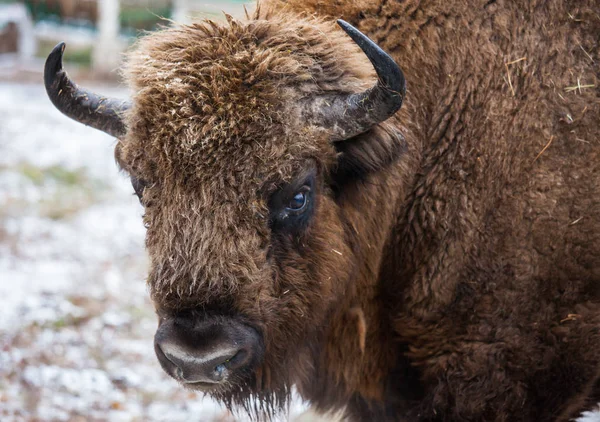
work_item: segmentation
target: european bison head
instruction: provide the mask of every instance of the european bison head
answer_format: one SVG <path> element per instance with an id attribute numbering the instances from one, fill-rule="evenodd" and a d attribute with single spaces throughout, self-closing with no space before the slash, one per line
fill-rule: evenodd
<path id="1" fill-rule="evenodd" d="M 383 123 L 401 107 L 405 90 L 403 74 L 391 58 L 361 33 L 343 21 L 338 22 L 346 34 L 333 26 L 314 20 L 273 16 L 241 22 L 230 18 L 226 24 L 206 22 L 165 30 L 142 39 L 129 59 L 125 73 L 134 93 L 131 103 L 123 103 L 82 90 L 69 80 L 60 63 L 64 44 L 59 44 L 47 59 L 45 77 L 48 94 L 56 106 L 68 116 L 118 137 L 116 159 L 129 176 L 145 210 L 146 244 L 152 262 L 147 282 L 160 320 L 155 339 L 156 354 L 165 371 L 187 387 L 209 392 L 227 403 L 248 404 L 247 398 L 254 395 L 264 410 L 283 403 L 292 384 L 309 375 L 308 353 L 320 343 L 329 314 L 352 285 L 358 254 L 347 219 L 348 213 L 360 213 L 368 198 L 360 198 L 360 184 L 367 174 L 381 169 L 397 158 L 405 145 L 394 124 Z M 379 80 L 374 86 L 373 67 Z"/>

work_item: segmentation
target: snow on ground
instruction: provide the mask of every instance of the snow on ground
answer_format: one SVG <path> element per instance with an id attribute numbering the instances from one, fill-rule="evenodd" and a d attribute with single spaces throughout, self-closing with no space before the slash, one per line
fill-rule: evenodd
<path id="1" fill-rule="evenodd" d="M 244 420 L 242 416 L 236 417 L 211 400 L 185 390 L 164 374 L 155 357 L 152 344 L 156 321 L 144 281 L 147 263 L 143 247 L 144 230 L 140 216 L 143 212 L 125 175 L 119 173 L 113 159 L 114 139 L 70 120 L 59 113 L 47 99 L 43 86 L 0 83 L 0 421 L 222 421 Z M 97 91 L 116 96 L 127 96 L 123 90 L 96 86 Z M 293 419 L 305 409 L 300 403 L 294 403 L 288 418 Z"/>

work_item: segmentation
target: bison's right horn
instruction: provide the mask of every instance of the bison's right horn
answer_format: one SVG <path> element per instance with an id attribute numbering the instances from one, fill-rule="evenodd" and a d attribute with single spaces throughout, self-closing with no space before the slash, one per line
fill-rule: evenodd
<path id="1" fill-rule="evenodd" d="M 122 117 L 123 113 L 130 108 L 130 102 L 103 97 L 86 90 L 80 88 L 70 80 L 62 65 L 62 60 L 65 44 L 61 42 L 50 53 L 46 61 L 44 71 L 44 81 L 47 93 L 54 106 L 65 115 L 77 121 L 105 132 L 116 137 L 121 137 L 127 132 Z"/>
<path id="2" fill-rule="evenodd" d="M 335 94 L 318 97 L 311 105 L 309 113 L 316 121 L 315 123 L 329 129 L 332 133 L 332 141 L 339 141 L 351 138 L 367 131 L 390 117 L 401 108 L 406 91 L 406 85 L 403 72 L 393 59 L 375 43 L 353 26 L 342 20 L 337 20 L 338 24 L 362 50 L 371 62 L 379 79 L 376 85 L 363 92 L 343 95 Z"/>

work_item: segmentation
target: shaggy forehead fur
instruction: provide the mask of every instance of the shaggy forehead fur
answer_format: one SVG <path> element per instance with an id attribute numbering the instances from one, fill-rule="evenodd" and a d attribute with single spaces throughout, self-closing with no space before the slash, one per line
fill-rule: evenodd
<path id="1" fill-rule="evenodd" d="M 228 23 L 203 22 L 164 31 L 145 37 L 131 55 L 125 73 L 134 91 L 134 110 L 128 117 L 128 136 L 118 147 L 119 160 L 128 172 L 145 182 L 146 223 L 149 228 L 147 244 L 154 265 L 149 280 L 155 300 L 171 302 L 179 307 L 198 302 L 199 296 L 236 289 L 238 284 L 260 278 L 260 267 L 264 265 L 264 246 L 268 240 L 267 197 L 276 187 L 292 179 L 306 166 L 327 167 L 334 162 L 336 153 L 328 138 L 326 129 L 312 126 L 302 119 L 300 103 L 307 102 L 317 93 L 332 91 L 344 93 L 362 90 L 373 71 L 363 54 L 345 39 L 346 35 L 332 25 L 312 20 L 285 21 L 275 16 L 263 21 L 257 16 L 255 20 L 240 22 L 228 17 Z"/>

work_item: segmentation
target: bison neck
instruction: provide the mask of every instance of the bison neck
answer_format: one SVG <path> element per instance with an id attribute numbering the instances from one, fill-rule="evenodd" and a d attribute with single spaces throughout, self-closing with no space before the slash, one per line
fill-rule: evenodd
<path id="1" fill-rule="evenodd" d="M 347 184 L 338 198 L 340 214 L 345 223 L 347 235 L 353 247 L 355 267 L 345 293 L 335 304 L 321 333 L 321 341 L 310 346 L 308 359 L 313 362 L 314 372 L 308 373 L 303 381 L 297 382 L 300 394 L 322 410 L 341 407 L 351 404 L 353 413 L 370 412 L 383 413 L 398 406 L 398 401 L 416 400 L 420 393 L 415 370 L 411 369 L 398 345 L 394 342 L 388 308 L 390 304 L 382 293 L 380 278 L 382 264 L 394 225 L 402 211 L 398 204 L 402 202 L 411 180 L 405 176 L 414 173 L 415 155 L 409 151 L 398 163 L 370 176 L 369 180 Z M 401 385 L 393 385 L 400 380 Z"/>

